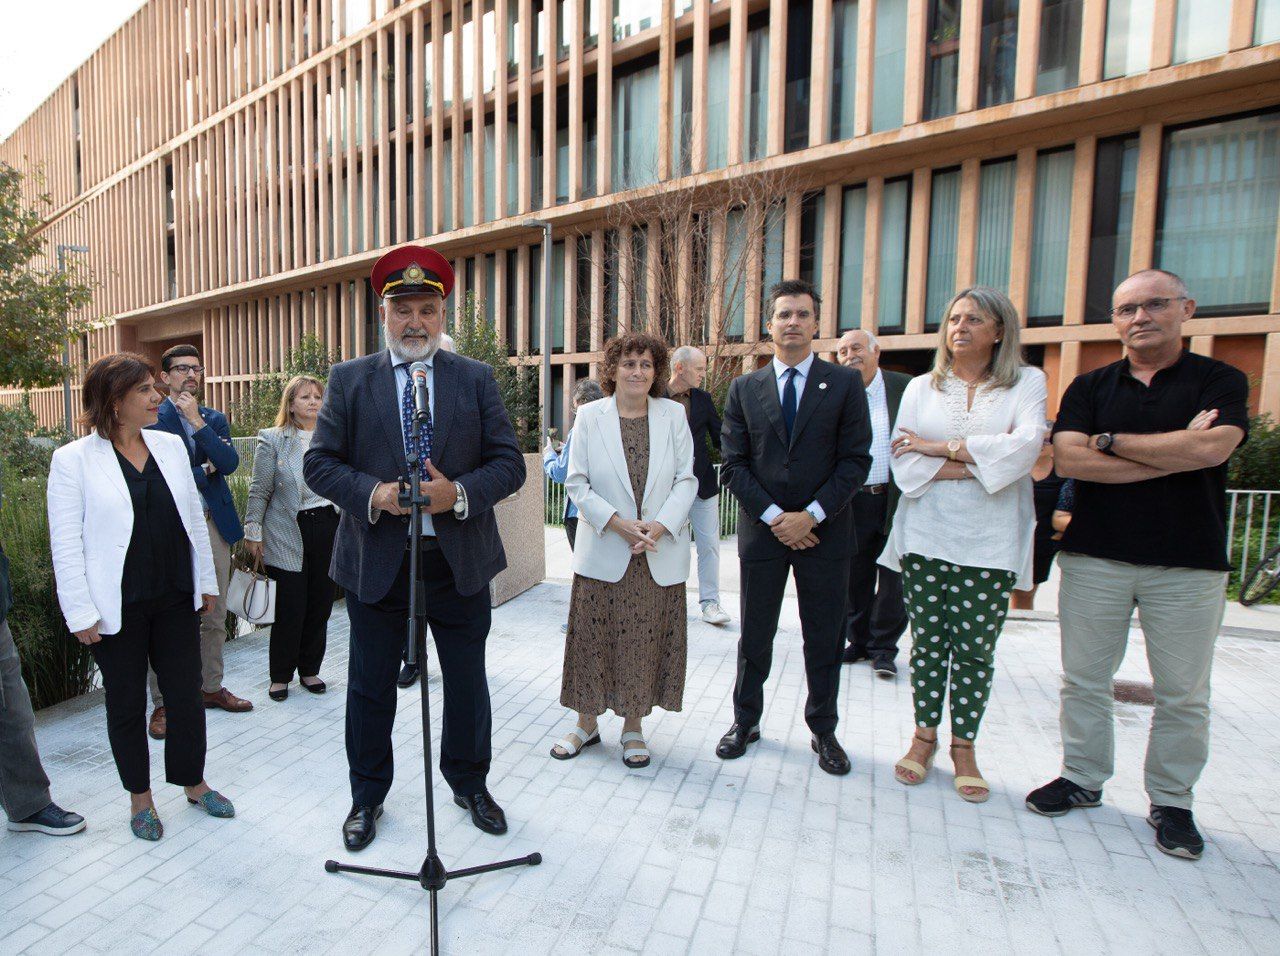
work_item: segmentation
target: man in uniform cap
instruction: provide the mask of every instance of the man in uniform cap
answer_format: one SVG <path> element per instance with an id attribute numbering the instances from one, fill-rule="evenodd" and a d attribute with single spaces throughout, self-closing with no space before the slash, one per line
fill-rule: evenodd
<path id="1" fill-rule="evenodd" d="M 346 740 L 353 804 L 342 829 L 346 848 L 355 851 L 371 843 L 393 778 L 392 727 L 396 710 L 396 679 L 404 642 L 409 586 L 409 510 L 398 505 L 398 477 L 407 475 L 406 458 L 415 451 L 411 427 L 414 404 L 410 364 L 426 363 L 430 418 L 418 439 L 426 462 L 424 492 L 430 496 L 429 514 L 423 517 L 419 570 L 425 593 L 425 617 L 433 637 L 444 694 L 440 772 L 477 827 L 492 834 L 506 832 L 506 819 L 485 784 L 491 756 L 491 710 L 483 657 L 491 618 L 488 582 L 507 565 L 493 514 L 494 505 L 523 486 L 526 468 L 490 366 L 440 349 L 446 301 L 455 279 L 447 259 L 432 249 L 408 244 L 385 254 L 372 268 L 372 284 L 380 297 L 387 349 L 333 366 L 313 439 L 304 460 L 304 478 L 311 490 L 336 503 L 342 511 L 331 567 L 332 579 L 346 590 L 351 629 L 346 725 Z"/>

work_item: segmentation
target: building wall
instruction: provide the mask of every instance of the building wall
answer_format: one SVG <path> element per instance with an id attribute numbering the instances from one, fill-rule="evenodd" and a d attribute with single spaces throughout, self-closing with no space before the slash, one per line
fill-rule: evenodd
<path id="1" fill-rule="evenodd" d="M 979 280 L 1004 287 L 1027 320 L 1024 338 L 1058 397 L 1075 374 L 1119 357 L 1105 302 L 1113 278 L 1152 264 L 1189 272 L 1205 310 L 1185 327 L 1192 349 L 1237 363 L 1256 381 L 1255 407 L 1280 414 L 1280 286 L 1275 225 L 1280 206 L 1280 2 L 1265 0 L 645 0 L 596 0 L 370 0 L 150 0 L 0 147 L 0 160 L 44 174 L 50 244 L 83 244 L 99 286 L 88 315 L 104 324 L 76 349 L 79 362 L 125 347 L 155 355 L 177 340 L 203 346 L 210 403 L 226 408 L 308 332 L 349 358 L 379 346 L 375 307 L 365 276 L 390 245 L 422 240 L 444 251 L 517 362 L 539 363 L 540 232 L 522 224 L 533 215 L 554 223 L 552 364 L 558 424 L 564 425 L 574 380 L 591 373 L 612 330 L 653 323 L 683 342 L 708 334 L 683 301 L 690 282 L 708 287 L 715 357 L 748 369 L 763 355 L 760 297 L 777 277 L 803 273 L 822 287 L 820 350 L 830 352 L 846 327 L 877 329 L 889 365 L 919 369 L 928 358 L 941 305 L 954 289 Z M 671 290 L 659 248 L 668 211 L 689 209 L 703 245 L 671 245 Z M 34 394 L 42 420 L 61 420 L 60 389 Z M 715 264 L 736 255 L 742 288 L 716 281 Z"/>

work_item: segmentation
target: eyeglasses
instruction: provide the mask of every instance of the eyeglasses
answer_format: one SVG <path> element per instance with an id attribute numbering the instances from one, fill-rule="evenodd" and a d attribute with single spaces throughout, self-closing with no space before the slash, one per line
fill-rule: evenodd
<path id="1" fill-rule="evenodd" d="M 1131 303 L 1120 306 L 1111 310 L 1111 316 L 1122 318 L 1133 318 L 1141 308 L 1150 315 L 1157 315 L 1162 314 L 1168 310 L 1173 302 L 1186 300 L 1187 296 L 1177 297 L 1159 297 L 1150 299 L 1140 303 Z"/>
<path id="2" fill-rule="evenodd" d="M 201 374 L 204 370 L 203 366 L 197 365 L 177 364 L 170 366 L 169 373 L 188 374 Z"/>

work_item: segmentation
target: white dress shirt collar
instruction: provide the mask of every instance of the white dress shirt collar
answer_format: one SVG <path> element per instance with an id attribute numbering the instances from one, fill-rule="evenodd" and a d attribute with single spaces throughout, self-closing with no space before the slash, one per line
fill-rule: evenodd
<path id="1" fill-rule="evenodd" d="M 815 357 L 814 353 L 811 352 L 808 356 L 794 367 L 799 377 L 803 379 L 807 378 Z M 781 380 L 787 369 L 791 367 L 782 362 L 779 358 L 775 356 L 772 361 L 775 377 Z"/>

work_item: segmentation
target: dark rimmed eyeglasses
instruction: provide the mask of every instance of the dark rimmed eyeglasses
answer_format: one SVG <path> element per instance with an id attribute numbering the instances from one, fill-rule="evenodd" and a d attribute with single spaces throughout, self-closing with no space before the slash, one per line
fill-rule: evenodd
<path id="1" fill-rule="evenodd" d="M 1150 315 L 1158 315 L 1167 311 L 1173 302 L 1187 300 L 1187 295 L 1178 297 L 1158 297 L 1149 299 L 1139 303 L 1127 303 L 1112 309 L 1110 314 L 1114 317 L 1125 318 L 1133 318 L 1141 308 Z"/>

